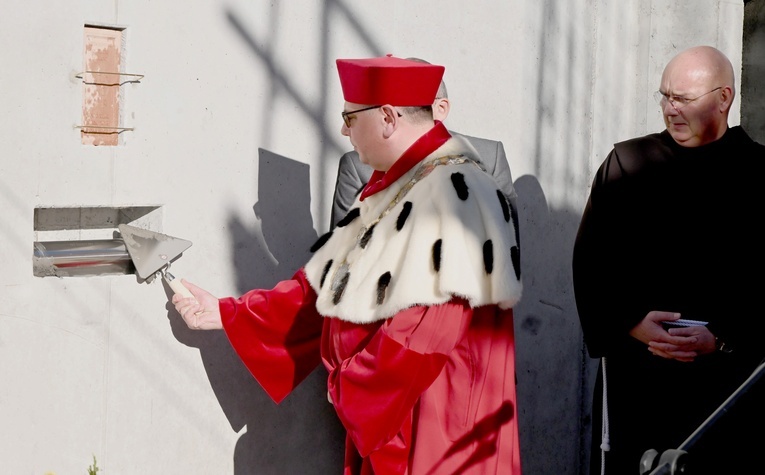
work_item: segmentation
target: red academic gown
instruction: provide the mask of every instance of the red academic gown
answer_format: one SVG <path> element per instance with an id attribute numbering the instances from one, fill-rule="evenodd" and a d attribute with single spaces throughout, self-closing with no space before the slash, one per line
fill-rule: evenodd
<path id="1" fill-rule="evenodd" d="M 328 394 L 347 432 L 345 475 L 368 474 L 502 474 L 517 475 L 521 474 L 516 399 L 512 310 L 489 306 L 472 309 L 461 298 L 439 306 L 409 308 L 388 320 L 362 325 L 319 316 L 314 305 L 316 295 L 300 270 L 291 280 L 280 282 L 273 290 L 254 290 L 237 299 L 221 299 L 220 306 L 225 330 L 232 344 L 250 371 L 275 402 L 279 402 L 322 362 L 329 372 Z"/>
<path id="2" fill-rule="evenodd" d="M 238 298 L 221 298 L 220 308 L 224 329 L 233 346 L 249 370 L 275 402 L 279 403 L 322 362 L 328 371 L 328 396 L 347 432 L 344 475 L 494 474 L 521 475 L 516 399 L 514 339 L 512 309 L 502 310 L 496 304 L 471 308 L 465 300 L 457 298 L 439 305 L 409 307 L 386 319 L 363 324 L 322 316 L 316 310 L 317 296 L 301 268 L 291 279 L 279 283 L 272 290 L 253 290 Z M 374 176 L 364 193 L 372 194 L 397 178 L 389 172 L 387 177 Z M 435 149 L 439 133 L 449 135 L 439 123 L 433 134 L 418 145 Z M 415 150 L 411 163 L 396 173 L 402 173 L 417 163 L 415 157 L 423 152 Z"/>

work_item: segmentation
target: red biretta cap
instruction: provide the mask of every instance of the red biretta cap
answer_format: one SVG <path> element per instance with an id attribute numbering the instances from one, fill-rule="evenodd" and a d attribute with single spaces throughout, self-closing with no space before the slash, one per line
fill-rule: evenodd
<path id="1" fill-rule="evenodd" d="M 399 58 L 388 55 L 383 57 L 360 59 L 337 59 L 336 61 L 344 98 L 348 102 L 360 104 L 377 105 L 389 104 L 395 106 L 428 106 L 434 102 L 445 68 L 441 66 Z"/>

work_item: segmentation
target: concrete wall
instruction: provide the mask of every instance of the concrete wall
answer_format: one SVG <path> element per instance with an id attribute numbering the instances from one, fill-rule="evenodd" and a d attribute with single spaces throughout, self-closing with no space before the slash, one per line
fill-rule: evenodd
<path id="1" fill-rule="evenodd" d="M 761 143 L 765 143 L 765 0 L 748 0 L 745 4 L 745 16 L 743 36 L 743 47 L 741 95 L 742 99 L 741 110 L 741 123 L 753 139 Z"/>
<path id="2" fill-rule="evenodd" d="M 170 290 L 158 282 L 142 283 L 133 275 L 38 277 L 33 274 L 33 242 L 51 239 L 73 240 L 110 238 L 119 222 L 137 223 L 193 243 L 171 270 L 223 297 L 286 279 L 306 260 L 308 246 L 327 229 L 337 161 L 350 144 L 340 133 L 342 102 L 334 59 L 378 55 L 417 56 L 444 65 L 453 110 L 446 124 L 455 131 L 503 141 L 519 195 L 525 295 L 516 312 L 521 435 L 526 475 L 579 474 L 586 468 L 593 364 L 583 348 L 570 282 L 571 247 L 593 172 L 615 141 L 663 129 L 659 109 L 651 97 L 666 61 L 678 51 L 696 44 L 712 44 L 727 52 L 737 69 L 741 68 L 743 9 L 742 1 L 598 0 L 481 0 L 467 4 L 457 0 L 389 1 L 385 2 L 245 0 L 58 2 L 4 0 L 0 24 L 0 105 L 0 200 L 4 222 L 0 234 L 0 468 L 2 474 L 84 474 L 94 455 L 106 475 L 166 474 L 340 474 L 343 433 L 325 397 L 325 373 L 320 368 L 279 406 L 273 404 L 235 356 L 222 332 L 189 332 L 167 301 Z M 87 24 L 124 28 L 123 72 L 144 76 L 121 86 L 121 127 L 118 147 L 81 145 L 83 28 Z M 35 220 L 38 209 L 53 210 L 53 219 Z M 730 124 L 738 123 L 738 100 Z"/>

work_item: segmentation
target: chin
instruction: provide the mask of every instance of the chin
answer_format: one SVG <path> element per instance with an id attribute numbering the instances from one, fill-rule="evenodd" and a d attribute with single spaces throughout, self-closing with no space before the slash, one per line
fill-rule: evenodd
<path id="1" fill-rule="evenodd" d="M 681 142 L 688 139 L 687 134 L 684 134 L 676 130 L 669 126 L 668 130 L 670 134 L 675 141 Z"/>
<path id="2" fill-rule="evenodd" d="M 675 142 L 684 147 L 695 147 L 699 145 L 699 141 L 697 137 L 693 136 L 686 133 L 682 133 L 672 132 L 670 129 L 670 134 L 675 141 Z"/>
<path id="3" fill-rule="evenodd" d="M 692 138 L 690 131 L 687 126 L 683 125 L 678 125 L 668 124 L 667 129 L 670 134 L 675 140 L 679 142 L 686 141 Z"/>

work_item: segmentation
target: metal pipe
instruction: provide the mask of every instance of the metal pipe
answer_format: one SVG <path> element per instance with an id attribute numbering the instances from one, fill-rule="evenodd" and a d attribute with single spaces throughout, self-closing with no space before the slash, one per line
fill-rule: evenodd
<path id="1" fill-rule="evenodd" d="M 61 277 L 124 274 L 135 274 L 135 269 L 123 239 L 111 239 L 107 240 L 53 241 L 42 241 L 34 242 L 33 265 L 33 274 L 39 277 L 54 276 Z"/>

